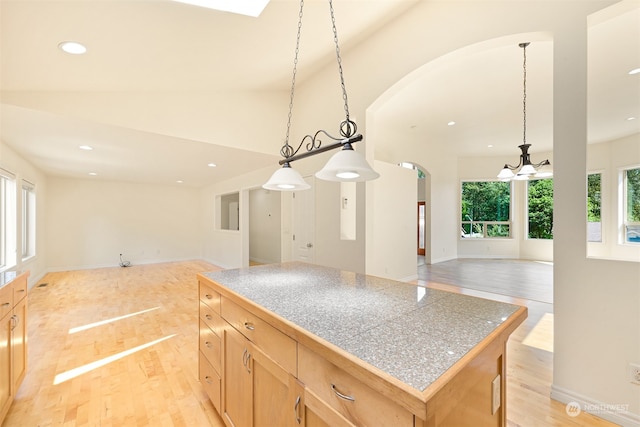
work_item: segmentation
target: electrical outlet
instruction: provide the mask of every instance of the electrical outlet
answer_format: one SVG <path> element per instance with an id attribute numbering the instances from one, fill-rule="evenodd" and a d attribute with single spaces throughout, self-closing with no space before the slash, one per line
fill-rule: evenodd
<path id="1" fill-rule="evenodd" d="M 500 407 L 501 403 L 501 375 L 498 375 L 492 382 L 492 415 L 496 413 Z"/>
<path id="2" fill-rule="evenodd" d="M 640 365 L 638 364 L 630 363 L 629 366 L 629 378 L 632 383 L 640 385 Z"/>

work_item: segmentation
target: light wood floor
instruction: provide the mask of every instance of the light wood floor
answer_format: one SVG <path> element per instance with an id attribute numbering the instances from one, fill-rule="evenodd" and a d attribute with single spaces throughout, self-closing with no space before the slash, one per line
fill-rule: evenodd
<path id="1" fill-rule="evenodd" d="M 47 275 L 29 293 L 29 371 L 2 427 L 89 426 L 157 426 L 222 427 L 222 423 L 197 380 L 198 310 L 196 272 L 217 270 L 216 266 L 200 261 L 52 273 Z M 549 399 L 552 370 L 552 353 L 532 346 L 548 346 L 551 341 L 548 313 L 552 313 L 552 305 L 526 300 L 522 300 L 429 282 L 431 287 L 523 304 L 529 306 L 529 318 L 513 333 L 508 350 L 508 422 L 510 427 L 567 426 L 614 426 L 582 412 L 576 419 L 566 415 L 564 405 Z M 543 327 L 537 336 L 529 334 L 544 317 Z"/>

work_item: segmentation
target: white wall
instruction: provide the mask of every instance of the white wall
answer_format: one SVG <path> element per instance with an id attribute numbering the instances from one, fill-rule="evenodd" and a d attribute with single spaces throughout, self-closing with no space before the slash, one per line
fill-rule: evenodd
<path id="1" fill-rule="evenodd" d="M 382 176 L 368 184 L 372 190 L 372 194 L 370 202 L 371 209 L 367 211 L 367 220 L 370 231 L 367 237 L 368 244 L 366 269 L 368 274 L 399 280 L 403 279 L 416 278 L 417 268 L 417 206 L 417 176 L 416 171 L 379 161 L 375 161 L 374 168 Z"/>
<path id="2" fill-rule="evenodd" d="M 20 156 L 0 140 L 0 167 L 14 174 L 16 178 L 17 196 L 16 200 L 17 210 L 17 229 L 22 230 L 22 205 L 21 182 L 24 178 L 35 185 L 36 199 L 36 255 L 24 261 L 18 255 L 15 270 L 30 270 L 29 286 L 33 286 L 46 272 L 47 263 L 46 232 L 46 225 L 45 220 L 48 209 L 48 185 L 46 176 L 28 161 Z M 17 245 L 17 254 L 22 253 L 22 241 L 18 238 Z"/>
<path id="3" fill-rule="evenodd" d="M 587 73 L 587 49 L 586 20 L 583 12 L 577 11 L 570 16 L 564 16 L 564 25 L 556 27 L 554 35 L 554 141 L 563 141 L 554 145 L 554 232 L 554 372 L 552 396 L 564 402 L 601 403 L 627 405 L 628 410 L 599 416 L 614 417 L 616 422 L 626 425 L 640 425 L 640 387 L 629 382 L 627 371 L 629 362 L 640 363 L 640 263 L 595 260 L 586 258 L 586 207 Z"/>
<path id="4" fill-rule="evenodd" d="M 119 255 L 134 264 L 193 259 L 201 258 L 201 237 L 199 225 L 199 190 L 177 186 L 165 186 L 49 177 L 48 206 L 46 218 L 46 237 L 47 265 L 50 270 L 66 270 L 119 265 Z"/>

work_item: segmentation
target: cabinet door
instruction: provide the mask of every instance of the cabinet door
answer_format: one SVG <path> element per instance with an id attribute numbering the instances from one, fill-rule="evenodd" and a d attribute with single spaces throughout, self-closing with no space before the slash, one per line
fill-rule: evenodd
<path id="1" fill-rule="evenodd" d="M 8 313 L 0 319 L 0 424 L 12 401 L 11 348 L 10 342 L 11 336 L 12 314 Z"/>
<path id="2" fill-rule="evenodd" d="M 308 389 L 304 389 L 302 402 L 303 418 L 302 426 L 307 427 L 354 427 L 356 426 L 336 411 L 327 403 L 314 393 Z"/>
<path id="3" fill-rule="evenodd" d="M 252 419 L 252 386 L 250 342 L 242 335 L 230 326 L 229 325 L 223 330 L 224 352 L 222 387 L 223 392 L 222 401 L 222 414 L 227 425 L 237 427 L 250 427 Z"/>
<path id="4" fill-rule="evenodd" d="M 290 391 L 290 384 L 294 379 L 287 371 L 264 354 L 254 345 L 251 351 L 250 363 L 253 379 L 253 427 L 271 427 L 276 426 L 293 427 L 296 418 L 295 413 L 296 409 L 294 400 Z"/>
<path id="5" fill-rule="evenodd" d="M 26 374 L 27 366 L 27 299 L 24 298 L 15 306 L 14 311 L 12 330 L 11 345 L 13 356 L 13 364 L 12 368 L 13 374 L 13 383 L 14 389 L 13 394 L 16 393 Z"/>

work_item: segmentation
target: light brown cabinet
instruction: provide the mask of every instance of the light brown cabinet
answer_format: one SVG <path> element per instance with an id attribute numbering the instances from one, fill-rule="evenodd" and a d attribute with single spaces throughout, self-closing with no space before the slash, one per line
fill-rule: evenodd
<path id="1" fill-rule="evenodd" d="M 221 376 L 220 376 L 222 365 L 222 326 L 224 322 L 220 316 L 220 294 L 202 283 L 199 287 L 199 379 L 211 401 L 218 412 L 221 412 Z"/>
<path id="2" fill-rule="evenodd" d="M 4 419 L 14 399 L 16 393 L 26 374 L 27 368 L 27 284 L 28 272 L 17 275 L 0 288 L 0 425 Z"/>

